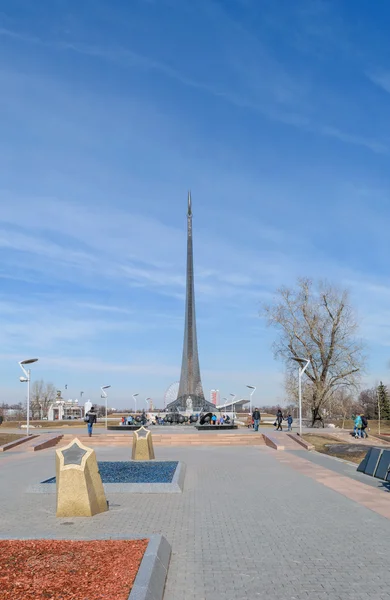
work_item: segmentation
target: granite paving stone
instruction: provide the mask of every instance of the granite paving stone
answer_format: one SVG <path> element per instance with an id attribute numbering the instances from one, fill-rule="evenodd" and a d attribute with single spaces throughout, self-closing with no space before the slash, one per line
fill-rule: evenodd
<path id="1" fill-rule="evenodd" d="M 40 537 L 80 539 L 119 536 L 144 536 L 151 533 L 162 533 L 173 547 L 164 600 L 248 600 L 259 598 L 270 600 L 340 600 L 390 599 L 386 583 L 390 545 L 390 520 L 276 460 L 274 451 L 263 447 L 159 447 L 157 459 L 183 462 L 187 465 L 183 494 L 109 495 L 110 511 L 89 519 L 55 519 L 55 496 L 27 494 L 26 489 L 32 484 L 50 478 L 54 468 L 54 448 L 36 454 L 18 453 L 0 456 L 0 537 Z M 95 450 L 99 461 L 128 460 L 128 449 L 99 447 Z"/>

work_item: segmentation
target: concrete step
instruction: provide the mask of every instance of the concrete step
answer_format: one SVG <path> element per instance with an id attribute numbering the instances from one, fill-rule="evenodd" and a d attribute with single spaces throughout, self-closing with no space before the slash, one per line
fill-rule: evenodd
<path id="1" fill-rule="evenodd" d="M 262 435 L 219 434 L 202 434 L 197 435 L 181 434 L 171 435 L 153 435 L 153 442 L 155 445 L 170 446 L 206 446 L 211 445 L 215 446 L 238 445 L 266 445 Z M 65 445 L 69 443 L 76 437 L 85 445 L 98 446 L 121 446 L 128 447 L 132 445 L 132 436 L 109 434 L 100 434 L 89 437 L 84 435 L 74 436 L 70 434 L 65 434 L 62 440 L 62 444 Z"/>

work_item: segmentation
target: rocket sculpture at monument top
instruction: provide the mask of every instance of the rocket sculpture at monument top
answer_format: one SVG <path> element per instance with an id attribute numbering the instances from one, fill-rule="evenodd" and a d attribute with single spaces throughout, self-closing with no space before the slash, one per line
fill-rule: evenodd
<path id="1" fill-rule="evenodd" d="M 198 351 L 196 321 L 195 302 L 195 293 L 193 259 L 192 201 L 190 191 L 188 197 L 187 224 L 187 260 L 186 283 L 185 324 L 181 374 L 178 395 L 176 400 L 168 405 L 167 410 L 185 410 L 190 407 L 195 411 L 200 411 L 204 409 L 211 410 L 215 409 L 214 405 L 205 400 L 201 379 Z"/>

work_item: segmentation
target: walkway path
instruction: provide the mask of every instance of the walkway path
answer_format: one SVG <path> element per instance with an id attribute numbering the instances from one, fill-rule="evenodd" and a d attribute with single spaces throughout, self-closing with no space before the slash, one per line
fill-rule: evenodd
<path id="1" fill-rule="evenodd" d="M 307 464 L 314 469 L 321 468 L 290 451 L 276 452 L 264 447 L 224 447 L 170 448 L 159 447 L 158 458 L 183 460 L 188 465 L 184 493 L 175 495 L 110 495 L 110 512 L 88 519 L 55 519 L 55 495 L 25 494 L 26 487 L 54 475 L 54 450 L 42 451 L 37 455 L 30 453 L 0 456 L 0 537 L 31 537 L 94 538 L 115 535 L 143 535 L 154 532 L 163 533 L 172 544 L 173 551 L 164 600 L 253 600 L 260 597 L 269 600 L 390 600 L 387 580 L 388 560 L 390 552 L 390 520 L 374 511 L 317 481 L 307 470 Z M 98 459 L 125 460 L 130 456 L 125 448 L 97 448 Z M 305 464 L 305 468 L 296 468 L 298 460 Z M 386 491 L 382 497 L 390 502 Z"/>

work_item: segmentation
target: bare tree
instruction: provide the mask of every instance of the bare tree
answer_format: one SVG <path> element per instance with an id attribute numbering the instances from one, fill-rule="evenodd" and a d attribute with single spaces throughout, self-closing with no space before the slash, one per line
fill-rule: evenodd
<path id="1" fill-rule="evenodd" d="M 279 338 L 274 345 L 275 357 L 284 360 L 288 371 L 296 374 L 296 363 L 290 359 L 302 358 L 309 359 L 310 364 L 305 373 L 309 381 L 310 397 L 309 401 L 312 426 L 318 421 L 322 421 L 322 411 L 337 388 L 357 388 L 364 364 L 363 345 L 356 337 L 358 326 L 346 291 L 340 291 L 326 283 L 319 283 L 315 290 L 310 279 L 299 279 L 296 289 L 281 288 L 278 292 L 278 301 L 274 304 L 263 307 L 269 323 L 279 330 Z"/>
<path id="2" fill-rule="evenodd" d="M 42 411 L 41 416 L 47 419 L 50 405 L 55 401 L 57 395 L 56 388 L 53 383 L 49 382 L 43 386 L 41 401 L 41 407 Z"/>
<path id="3" fill-rule="evenodd" d="M 43 391 L 44 384 L 43 379 L 39 381 L 34 381 L 31 387 L 30 398 L 30 410 L 32 419 L 40 419 L 41 415 L 41 399 Z"/>
<path id="4" fill-rule="evenodd" d="M 367 418 L 370 419 L 378 418 L 378 407 L 377 388 L 373 386 L 373 388 L 362 390 L 359 396 L 359 401 Z"/>
<path id="5" fill-rule="evenodd" d="M 105 405 L 95 405 L 95 410 L 97 414 L 97 417 L 104 417 L 105 415 Z"/>
<path id="6" fill-rule="evenodd" d="M 332 400 L 332 405 L 333 413 L 342 418 L 342 429 L 344 429 L 346 419 L 350 419 L 354 413 L 359 412 L 358 409 L 359 407 L 356 401 L 353 397 L 348 388 L 341 387 L 341 388 L 335 390 Z"/>
<path id="7" fill-rule="evenodd" d="M 284 385 L 288 401 L 288 402 L 298 407 L 299 396 L 298 387 L 297 366 L 295 362 L 296 368 L 294 369 L 290 369 L 286 371 Z M 303 418 L 307 419 L 311 418 L 311 406 L 313 393 L 312 390 L 312 382 L 307 378 L 302 379 L 302 408 Z"/>
<path id="8" fill-rule="evenodd" d="M 33 419 L 47 418 L 48 412 L 50 406 L 54 401 L 56 397 L 56 387 L 51 383 L 46 383 L 42 380 L 33 382 L 31 391 L 30 402 L 30 408 Z"/>
<path id="9" fill-rule="evenodd" d="M 13 418 L 18 421 L 20 421 L 26 419 L 26 413 L 27 415 L 26 407 L 21 403 L 19 403 L 11 407 L 15 410 L 15 414 Z"/>

